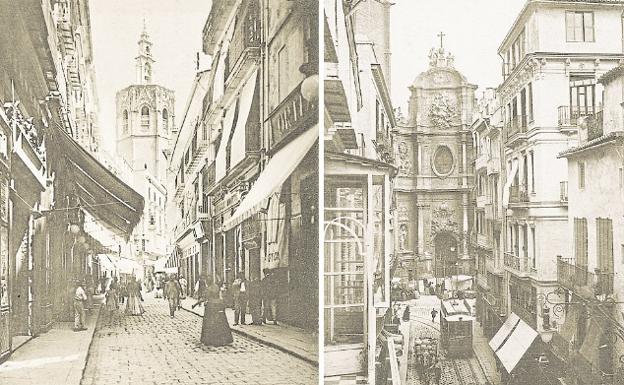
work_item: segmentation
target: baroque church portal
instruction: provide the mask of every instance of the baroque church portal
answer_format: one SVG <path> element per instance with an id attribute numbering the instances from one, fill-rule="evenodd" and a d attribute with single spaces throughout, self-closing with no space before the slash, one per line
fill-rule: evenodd
<path id="1" fill-rule="evenodd" d="M 470 162 L 473 150 L 470 128 L 473 113 L 475 85 L 469 83 L 463 75 L 454 68 L 454 58 L 441 47 L 429 52 L 429 69 L 419 75 L 409 88 L 411 92 L 408 107 L 408 116 L 402 119 L 395 132 L 395 140 L 399 170 L 395 191 L 397 208 L 397 250 L 399 265 L 397 275 L 410 279 L 439 278 L 462 274 L 471 274 L 473 257 L 470 245 L 470 237 L 473 222 L 472 211 L 473 166 Z"/>

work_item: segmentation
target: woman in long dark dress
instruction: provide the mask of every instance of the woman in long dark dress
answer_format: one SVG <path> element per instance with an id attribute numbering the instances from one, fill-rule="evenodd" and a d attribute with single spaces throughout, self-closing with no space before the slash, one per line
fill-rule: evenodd
<path id="1" fill-rule="evenodd" d="M 225 313 L 225 307 L 223 301 L 219 295 L 219 287 L 213 283 L 211 279 L 207 279 L 206 283 L 204 315 L 203 320 L 201 336 L 201 342 L 206 345 L 211 346 L 222 346 L 233 342 L 233 337 Z"/>

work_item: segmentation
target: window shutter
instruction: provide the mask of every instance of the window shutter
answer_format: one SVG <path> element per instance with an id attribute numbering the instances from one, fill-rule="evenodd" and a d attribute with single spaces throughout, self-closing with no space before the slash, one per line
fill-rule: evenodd
<path id="1" fill-rule="evenodd" d="M 594 41 L 594 37 L 593 14 L 592 12 L 586 12 L 583 14 L 584 30 L 584 41 L 588 41 L 589 42 Z"/>

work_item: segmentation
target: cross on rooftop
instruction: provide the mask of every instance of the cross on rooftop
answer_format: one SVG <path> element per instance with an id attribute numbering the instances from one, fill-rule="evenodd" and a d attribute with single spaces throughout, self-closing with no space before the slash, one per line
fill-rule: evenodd
<path id="1" fill-rule="evenodd" d="M 437 35 L 440 39 L 440 48 L 443 49 L 443 40 L 444 36 L 445 36 L 447 35 L 442 32 L 441 32 Z"/>

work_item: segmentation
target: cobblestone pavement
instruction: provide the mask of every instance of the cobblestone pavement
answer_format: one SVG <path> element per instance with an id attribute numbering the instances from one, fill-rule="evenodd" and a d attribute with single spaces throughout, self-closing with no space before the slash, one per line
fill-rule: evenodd
<path id="1" fill-rule="evenodd" d="M 424 301 L 418 300 L 409 301 L 411 326 L 410 337 L 410 356 L 408 362 L 408 366 L 407 383 L 411 385 L 425 385 L 426 383 L 419 374 L 415 364 L 416 359 L 413 350 L 414 340 L 418 337 L 440 338 L 438 318 L 436 318 L 436 322 L 432 323 L 430 313 L 432 306 L 425 297 Z M 444 360 L 442 366 L 442 377 L 439 385 L 482 385 L 486 383 L 486 378 L 477 360 L 473 357 L 465 359 L 452 359 Z"/>
<path id="2" fill-rule="evenodd" d="M 89 355 L 81 385 L 142 384 L 208 384 L 231 385 L 247 384 L 252 385 L 275 384 L 318 384 L 317 367 L 273 348 L 234 334 L 234 344 L 223 347 L 208 347 L 200 343 L 201 317 L 185 311 L 177 311 L 174 319 L 169 318 L 167 301 L 147 298 L 144 304 L 146 312 L 143 316 L 116 315 L 110 323 L 102 313 Z"/>

